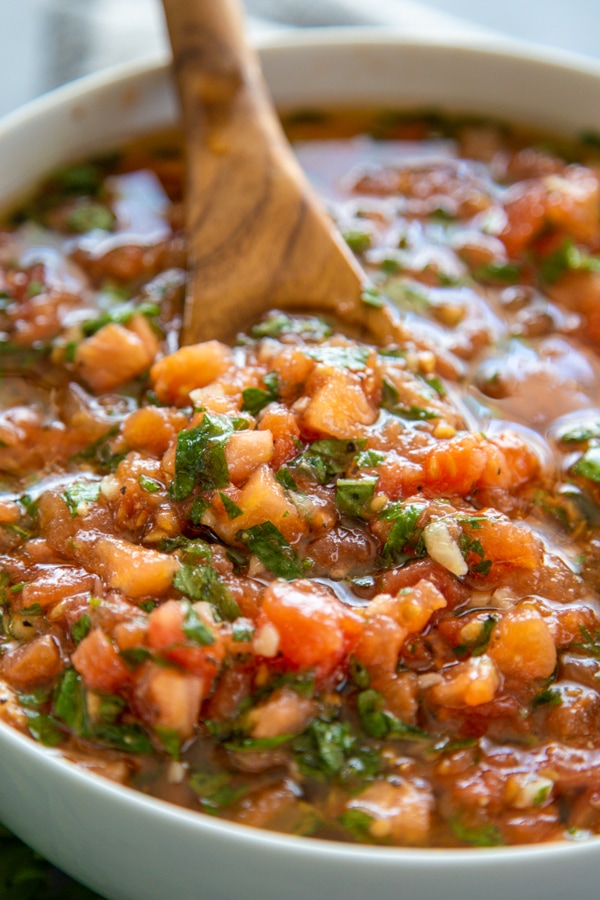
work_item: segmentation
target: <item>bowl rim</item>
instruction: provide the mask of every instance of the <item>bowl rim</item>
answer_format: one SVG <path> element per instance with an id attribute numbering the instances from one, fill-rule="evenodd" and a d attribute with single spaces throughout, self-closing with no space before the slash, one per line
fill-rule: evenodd
<path id="1" fill-rule="evenodd" d="M 600 78 L 600 60 L 582 53 L 534 43 L 530 41 L 492 33 L 445 37 L 424 35 L 423 29 L 380 26 L 338 26 L 334 27 L 308 27 L 300 29 L 289 28 L 259 36 L 253 42 L 260 55 L 266 57 L 294 48 L 316 47 L 372 46 L 405 47 L 436 51 L 452 50 L 473 57 L 481 56 L 506 60 L 510 58 L 533 63 Z M 152 73 L 167 72 L 171 63 L 170 52 L 159 51 L 130 62 L 117 63 L 95 72 L 82 75 L 72 81 L 45 92 L 0 117 L 0 140 L 8 132 L 21 126 L 31 118 L 47 113 L 54 108 L 78 100 L 88 93 L 119 83 L 125 88 L 128 82 L 147 77 Z"/>
<path id="2" fill-rule="evenodd" d="M 60 751 L 43 746 L 0 718 L 0 754 L 3 742 L 13 745 L 16 752 L 66 780 L 72 780 L 84 793 L 114 800 L 115 807 L 126 806 L 141 814 L 158 814 L 173 825 L 191 829 L 200 838 L 205 833 L 299 858 L 319 856 L 339 863 L 359 855 L 362 864 L 376 865 L 384 862 L 388 865 L 451 869 L 482 864 L 499 859 L 507 863 L 525 859 L 543 861 L 550 853 L 560 859 L 566 855 L 572 863 L 576 857 L 596 851 L 600 843 L 600 835 L 581 840 L 565 840 L 531 844 L 490 847 L 438 848 L 373 846 L 281 833 L 210 816 L 143 793 L 135 788 L 115 783 L 104 777 L 86 770 L 61 755 Z M 419 29 L 347 26 L 349 27 L 292 29 L 265 35 L 254 42 L 260 53 L 266 57 L 295 48 L 309 47 L 332 48 L 360 46 L 416 47 L 423 51 L 453 51 L 471 56 L 521 60 L 594 77 L 600 89 L 600 60 L 578 53 L 537 45 L 531 42 L 494 35 L 466 35 L 460 38 L 428 37 Z M 84 99 L 88 94 L 116 87 L 123 90 L 154 75 L 166 79 L 170 64 L 170 54 L 162 52 L 131 62 L 124 62 L 79 78 L 42 95 L 0 118 L 0 142 L 8 134 L 23 127 L 35 118 L 50 114 L 53 110 Z"/>

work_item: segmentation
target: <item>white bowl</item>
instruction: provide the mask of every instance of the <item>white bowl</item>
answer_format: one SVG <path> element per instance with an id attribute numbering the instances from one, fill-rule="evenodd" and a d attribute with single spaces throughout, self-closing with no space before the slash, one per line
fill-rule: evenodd
<path id="1" fill-rule="evenodd" d="M 576 891 L 578 898 L 597 897 L 600 880 L 600 840 L 524 847 L 469 850 L 395 849 L 348 845 L 282 835 L 226 823 L 155 800 L 88 774 L 0 723 L 0 818 L 21 837 L 55 863 L 112 900 L 197 900 L 281 900 L 333 898 L 372 900 L 487 897 L 485 899 L 565 897 Z M 388 32 L 351 31 L 283 37 L 263 49 L 264 70 L 280 106 L 426 106 L 483 113 L 569 133 L 600 126 L 600 65 L 564 54 L 543 54 L 521 45 L 473 42 L 446 44 L 393 38 Z M 30 105 L 0 122 L 0 203 L 4 206 L 27 190 L 42 175 L 64 161 L 107 148 L 128 137 L 174 122 L 177 109 L 167 66 L 159 63 L 123 68 L 103 76 L 87 78 Z"/>

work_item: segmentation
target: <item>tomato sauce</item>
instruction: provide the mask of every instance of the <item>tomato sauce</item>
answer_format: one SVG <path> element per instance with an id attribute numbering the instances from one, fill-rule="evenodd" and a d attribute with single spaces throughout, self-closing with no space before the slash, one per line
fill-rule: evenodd
<path id="1" fill-rule="evenodd" d="M 486 122 L 426 115 L 300 114 L 287 119 L 298 156 L 372 282 L 367 302 L 390 300 L 406 325 L 409 341 L 376 348 L 336 323 L 274 310 L 230 347 L 215 341 L 178 348 L 186 272 L 181 153 L 176 138 L 162 136 L 54 173 L 0 229 L 0 465 L 1 713 L 3 720 L 91 771 L 192 809 L 254 826 L 336 840 L 400 846 L 465 847 L 585 838 L 600 832 L 600 610 L 598 605 L 600 466 L 600 154 L 594 134 L 576 145 Z"/>

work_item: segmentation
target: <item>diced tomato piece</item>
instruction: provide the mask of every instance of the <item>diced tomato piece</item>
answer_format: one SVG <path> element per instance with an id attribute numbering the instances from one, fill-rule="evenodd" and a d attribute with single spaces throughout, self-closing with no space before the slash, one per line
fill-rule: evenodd
<path id="1" fill-rule="evenodd" d="M 358 615 L 346 607 L 322 584 L 301 580 L 292 583 L 272 582 L 265 592 L 259 622 L 270 622 L 279 633 L 279 648 L 284 657 L 295 666 L 302 669 L 318 668 L 322 672 L 331 672 L 351 649 L 359 636 L 362 626 L 362 620 Z"/>
<path id="2" fill-rule="evenodd" d="M 224 656 L 224 645 L 216 627 L 212 625 L 207 625 L 213 635 L 214 642 L 202 645 L 194 643 L 184 633 L 185 608 L 179 601 L 169 600 L 151 612 L 148 621 L 147 643 L 151 649 L 159 650 L 164 657 L 182 666 L 188 670 L 204 677 L 207 690 L 218 672 Z"/>
<path id="3" fill-rule="evenodd" d="M 72 655 L 73 666 L 82 677 L 87 689 L 104 693 L 116 693 L 130 678 L 130 672 L 106 634 L 101 629 L 95 628 L 80 643 Z"/>

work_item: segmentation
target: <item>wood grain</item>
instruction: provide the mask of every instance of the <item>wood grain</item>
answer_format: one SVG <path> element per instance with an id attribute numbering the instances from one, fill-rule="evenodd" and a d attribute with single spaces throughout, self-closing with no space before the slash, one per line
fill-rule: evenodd
<path id="1" fill-rule="evenodd" d="M 184 344 L 214 338 L 230 340 L 271 308 L 319 312 L 341 319 L 383 341 L 405 336 L 389 310 L 373 308 L 360 301 L 365 275 L 326 214 L 295 159 L 271 105 L 254 51 L 245 42 L 242 16 L 237 0 L 163 0 L 173 53 L 174 67 L 180 94 L 186 142 L 187 176 L 186 216 L 189 259 L 189 285 L 183 327 Z"/>

